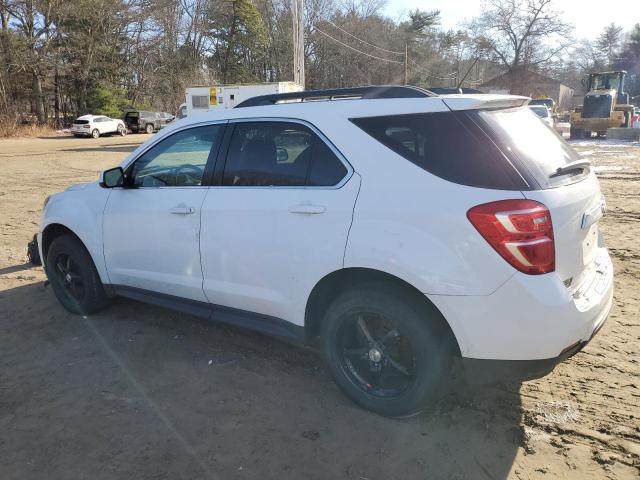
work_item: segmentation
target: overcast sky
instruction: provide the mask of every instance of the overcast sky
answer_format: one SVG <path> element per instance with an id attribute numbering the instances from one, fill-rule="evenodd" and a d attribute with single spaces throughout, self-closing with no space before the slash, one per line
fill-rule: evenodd
<path id="1" fill-rule="evenodd" d="M 610 1 L 594 0 L 555 0 L 552 4 L 556 10 L 563 11 L 563 17 L 575 26 L 574 35 L 578 38 L 594 38 L 599 35 L 605 26 L 612 22 L 622 26 L 627 30 L 631 29 L 635 23 L 640 23 L 640 0 L 614 0 Z M 441 25 L 445 28 L 455 28 L 457 24 L 480 13 L 480 2 L 476 0 L 388 0 L 384 12 L 394 18 L 416 8 L 424 10 L 441 10 Z"/>

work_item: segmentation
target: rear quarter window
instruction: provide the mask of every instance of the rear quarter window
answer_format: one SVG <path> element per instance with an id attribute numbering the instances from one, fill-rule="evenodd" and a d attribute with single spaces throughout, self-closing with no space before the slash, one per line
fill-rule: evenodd
<path id="1" fill-rule="evenodd" d="M 566 175 L 553 176 L 557 169 L 569 163 L 580 159 L 578 153 L 552 129 L 539 120 L 535 114 L 527 106 L 514 109 L 488 110 L 471 113 L 496 144 L 513 163 L 532 186 L 540 188 L 551 188 L 575 182 L 584 179 L 588 174 L 588 170 L 578 170 Z"/>
<path id="2" fill-rule="evenodd" d="M 396 153 L 425 170 L 443 179 L 459 184 L 483 188 L 507 190 L 527 190 L 529 186 L 509 160 L 472 118 L 464 112 L 435 112 L 428 113 L 381 116 L 349 119 L 357 126 Z"/>

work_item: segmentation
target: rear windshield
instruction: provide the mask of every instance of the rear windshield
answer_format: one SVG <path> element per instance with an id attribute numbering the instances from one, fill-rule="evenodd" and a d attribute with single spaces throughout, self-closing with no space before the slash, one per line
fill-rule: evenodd
<path id="1" fill-rule="evenodd" d="M 138 112 L 128 112 L 125 114 L 125 118 L 138 118 L 139 116 Z"/>
<path id="2" fill-rule="evenodd" d="M 577 170 L 568 175 L 551 177 L 558 167 L 579 159 L 577 153 L 554 131 L 545 124 L 527 106 L 515 109 L 456 111 L 371 117 L 350 119 L 354 124 L 395 152 L 429 172 L 451 182 L 477 187 L 506 190 L 531 190 L 554 187 L 579 180 L 587 174 Z"/>
<path id="3" fill-rule="evenodd" d="M 79 124 L 81 125 L 90 123 L 89 120 L 79 119 L 77 119 L 72 122 L 75 124 Z"/>
<path id="4" fill-rule="evenodd" d="M 588 174 L 588 170 L 578 170 L 566 175 L 551 177 L 559 167 L 580 159 L 579 155 L 552 129 L 539 120 L 533 112 L 527 107 L 514 109 L 478 111 L 477 115 L 483 128 L 497 145 L 509 158 L 534 188 L 550 188 L 581 180 Z"/>
<path id="5" fill-rule="evenodd" d="M 496 146 L 472 118 L 465 112 L 436 112 L 429 113 L 383 116 L 350 119 L 353 123 L 377 140 L 395 152 L 429 172 L 451 182 L 477 187 L 507 190 L 521 190 L 530 188 L 509 160 Z"/>

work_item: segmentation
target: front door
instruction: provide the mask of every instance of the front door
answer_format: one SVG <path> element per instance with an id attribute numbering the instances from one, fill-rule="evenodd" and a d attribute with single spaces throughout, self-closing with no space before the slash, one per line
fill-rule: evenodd
<path id="1" fill-rule="evenodd" d="M 114 285 L 133 287 L 194 300 L 204 301 L 199 246 L 201 208 L 208 189 L 203 184 L 206 166 L 214 162 L 225 125 L 219 124 L 188 128 L 173 134 L 157 143 L 139 157 L 126 171 L 125 187 L 112 189 L 104 214 L 104 251 L 110 282 Z"/>
<path id="2" fill-rule="evenodd" d="M 355 201 L 359 187 L 359 178 L 311 128 L 299 123 L 289 122 L 264 121 L 235 123 L 220 185 L 211 187 L 203 206 L 201 246 L 205 294 L 211 303 L 276 317 L 299 325 L 303 324 L 306 299 L 314 285 L 326 274 L 342 268 L 344 252 Z"/>

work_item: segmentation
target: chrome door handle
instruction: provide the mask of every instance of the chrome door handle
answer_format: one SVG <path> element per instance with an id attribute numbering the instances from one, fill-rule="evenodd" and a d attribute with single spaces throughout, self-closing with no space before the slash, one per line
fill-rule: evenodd
<path id="1" fill-rule="evenodd" d="M 310 215 L 317 214 L 321 214 L 326 212 L 326 208 L 324 206 L 307 204 L 299 204 L 301 205 L 296 205 L 289 208 L 289 213 L 304 214 Z"/>
<path id="2" fill-rule="evenodd" d="M 184 215 L 189 214 L 193 214 L 196 210 L 192 207 L 175 207 L 171 209 L 170 208 L 170 213 L 173 214 Z"/>

